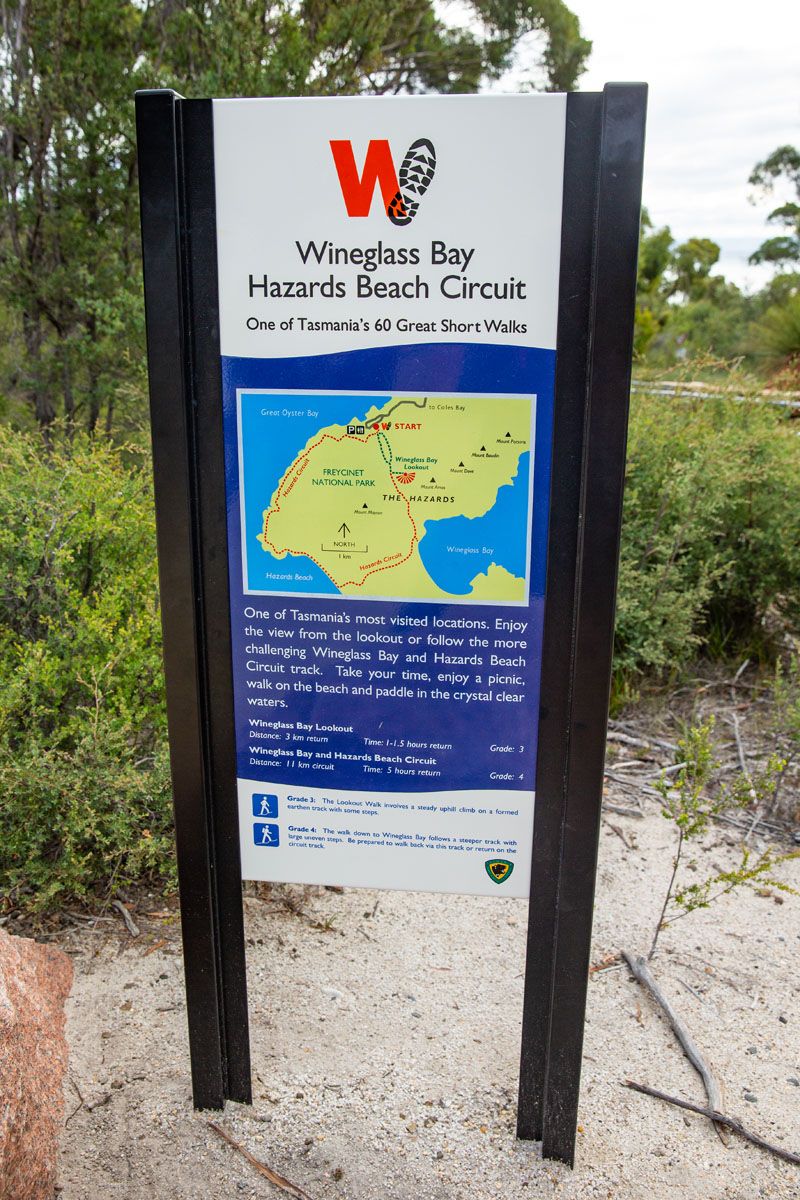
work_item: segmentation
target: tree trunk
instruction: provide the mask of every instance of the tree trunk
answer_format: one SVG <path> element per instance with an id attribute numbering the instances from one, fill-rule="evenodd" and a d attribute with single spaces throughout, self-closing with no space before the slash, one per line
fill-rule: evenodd
<path id="1" fill-rule="evenodd" d="M 45 389 L 41 376 L 41 370 L 43 335 L 39 316 L 23 313 L 23 330 L 26 358 L 26 373 L 29 381 L 27 391 L 28 400 L 33 410 L 37 422 L 45 434 L 55 418 L 56 414 L 49 391 Z"/>
<path id="2" fill-rule="evenodd" d="M 75 418 L 75 406 L 71 367 L 66 347 L 62 338 L 59 345 L 59 352 L 61 359 L 61 367 L 64 410 L 67 431 L 70 436 L 74 432 Z"/>

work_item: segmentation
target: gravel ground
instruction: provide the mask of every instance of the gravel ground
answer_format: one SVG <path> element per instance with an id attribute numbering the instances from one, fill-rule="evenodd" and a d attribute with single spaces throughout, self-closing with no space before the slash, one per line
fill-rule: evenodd
<path id="1" fill-rule="evenodd" d="M 620 1087 L 626 1076 L 703 1103 L 703 1089 L 659 1013 L 622 967 L 595 972 L 590 980 L 576 1169 L 541 1161 L 538 1145 L 516 1142 L 514 1132 L 527 903 L 523 901 L 348 890 L 344 893 L 299 888 L 263 889 L 246 900 L 254 1107 L 230 1105 L 218 1120 L 253 1154 L 318 1200 L 540 1200 L 600 1197 L 616 1200 L 749 1200 L 800 1197 L 800 1171 L 734 1138 L 727 1150 L 706 1121 Z M 282 1195 L 191 1111 L 180 951 L 176 916 L 143 916 L 141 937 L 133 940 L 110 920 L 64 939 L 77 967 L 67 1024 L 72 1054 L 61 1168 L 62 1200 L 189 1200 Z M 655 972 L 724 1080 L 727 1109 L 765 1137 L 800 1152 L 799 899 L 745 892 L 680 921 L 663 934 Z M 609 814 L 601 836 L 593 962 L 619 949 L 646 950 L 671 865 L 671 830 L 651 801 L 643 820 Z M 733 861 L 732 836 L 718 828 L 698 856 L 700 869 Z M 783 866 L 782 876 L 800 888 L 800 861 Z"/>

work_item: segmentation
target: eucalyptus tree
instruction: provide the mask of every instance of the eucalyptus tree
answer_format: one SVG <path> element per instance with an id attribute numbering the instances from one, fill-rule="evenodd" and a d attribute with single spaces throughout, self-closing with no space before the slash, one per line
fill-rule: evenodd
<path id="1" fill-rule="evenodd" d="M 783 144 L 755 166 L 749 180 L 761 196 L 772 194 L 777 186 L 787 187 L 793 197 L 773 209 L 766 220 L 781 231 L 763 242 L 750 257 L 750 262 L 756 264 L 769 263 L 779 270 L 763 291 L 764 311 L 751 330 L 753 348 L 769 368 L 787 371 L 787 377 L 794 385 L 800 375 L 800 148 Z"/>
<path id="2" fill-rule="evenodd" d="M 764 241 L 750 257 L 750 263 L 770 263 L 785 267 L 792 264 L 800 264 L 800 150 L 793 146 L 785 145 L 778 148 L 755 166 L 748 182 L 756 187 L 761 195 L 770 195 L 779 183 L 787 184 L 796 196 L 796 200 L 789 200 L 772 210 L 767 217 L 767 221 L 781 229 L 781 233 Z"/>
<path id="3" fill-rule="evenodd" d="M 13 419 L 33 418 L 45 431 L 58 416 L 69 425 L 110 431 L 143 410 L 143 338 L 132 96 L 136 88 L 171 86 L 189 95 L 326 95 L 474 90 L 507 68 L 523 38 L 534 43 L 530 85 L 555 90 L 572 88 L 590 50 L 574 15 L 561 0 L 463 0 L 455 23 L 430 0 L 0 0 L 0 388 Z"/>

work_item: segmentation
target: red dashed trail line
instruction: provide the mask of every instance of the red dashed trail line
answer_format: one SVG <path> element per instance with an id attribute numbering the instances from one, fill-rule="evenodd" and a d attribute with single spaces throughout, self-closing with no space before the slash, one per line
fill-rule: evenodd
<path id="1" fill-rule="evenodd" d="M 354 441 L 363 444 L 379 436 L 379 430 L 363 437 L 357 435 L 347 434 L 339 436 L 324 434 L 297 457 L 295 469 L 290 474 L 285 476 L 278 490 L 273 504 L 265 515 L 262 537 L 265 548 L 269 546 L 277 554 L 292 554 L 308 558 L 315 563 L 338 589 L 350 586 L 362 587 L 368 578 L 377 573 L 397 568 L 410 558 L 419 539 L 417 527 L 411 512 L 410 502 L 399 487 L 393 475 L 389 471 L 389 479 L 396 492 L 405 503 L 409 521 L 413 530 L 410 548 L 404 556 L 387 564 L 374 566 L 364 572 L 361 579 L 338 581 L 321 561 L 305 549 L 280 548 L 268 539 L 268 529 L 270 518 L 281 511 L 280 501 L 288 496 L 308 466 L 310 455 L 327 440 L 339 443 L 345 440 Z"/>

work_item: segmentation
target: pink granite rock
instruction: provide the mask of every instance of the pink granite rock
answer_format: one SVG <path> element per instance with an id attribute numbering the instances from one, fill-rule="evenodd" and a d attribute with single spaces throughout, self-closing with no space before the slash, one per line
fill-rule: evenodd
<path id="1" fill-rule="evenodd" d="M 68 1053 L 65 1035 L 64 1003 L 72 985 L 73 970 L 71 961 L 61 950 L 9 935 L 0 929 L 0 1200 L 51 1200 L 55 1189 L 58 1146 L 64 1110 L 63 1083 Z"/>

